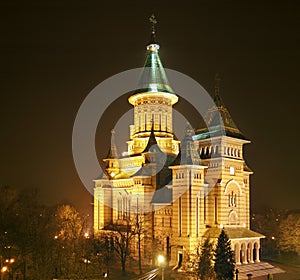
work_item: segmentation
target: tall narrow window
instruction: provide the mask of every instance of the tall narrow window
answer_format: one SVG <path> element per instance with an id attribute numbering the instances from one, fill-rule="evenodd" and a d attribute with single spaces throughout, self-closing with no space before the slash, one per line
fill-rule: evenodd
<path id="1" fill-rule="evenodd" d="M 217 214 L 218 210 L 217 201 L 217 196 L 215 196 L 215 201 L 214 199 L 215 207 L 215 212 L 214 210 L 215 214 L 215 224 L 217 224 L 218 216 L 218 212 Z"/>
<path id="2" fill-rule="evenodd" d="M 161 121 L 162 121 L 161 117 L 161 113 L 160 111 L 159 118 L 159 130 L 161 131 L 162 130 L 162 126 Z"/>
<path id="3" fill-rule="evenodd" d="M 100 220 L 101 222 L 100 218 L 101 212 L 100 202 L 100 198 L 99 196 L 97 200 L 98 210 L 98 229 L 102 228 L 101 227 L 101 223 Z"/>
<path id="4" fill-rule="evenodd" d="M 141 116 L 139 116 L 139 122 L 138 127 L 138 131 L 141 131 Z"/>
<path id="5" fill-rule="evenodd" d="M 179 229 L 178 227 L 179 236 L 181 236 L 182 232 L 182 203 L 181 198 L 180 196 L 179 201 L 178 208 L 179 206 L 178 213 L 178 225 Z"/>
<path id="6" fill-rule="evenodd" d="M 167 113 L 166 111 L 165 121 L 166 125 L 165 124 L 165 128 L 166 126 L 165 131 L 168 131 L 168 118 Z"/>
<path id="7" fill-rule="evenodd" d="M 128 218 L 130 218 L 131 212 L 131 199 L 128 199 L 128 210 L 127 208 L 128 214 L 127 212 L 128 216 L 127 214 Z"/>
<path id="8" fill-rule="evenodd" d="M 153 126 L 155 130 L 155 118 L 153 110 L 151 113 L 151 121 L 150 119 L 151 123 L 151 128 Z"/>
<path id="9" fill-rule="evenodd" d="M 118 219 L 122 219 L 122 200 L 120 199 L 119 198 L 117 202 L 118 212 Z"/>
<path id="10" fill-rule="evenodd" d="M 144 129 L 146 132 L 147 128 L 147 114 L 145 111 L 144 118 Z"/>
<path id="11" fill-rule="evenodd" d="M 199 230 L 199 199 L 197 196 L 196 201 L 196 236 L 198 236 Z"/>
<path id="12" fill-rule="evenodd" d="M 123 219 L 126 219 L 126 199 L 127 198 L 123 197 L 122 210 L 123 215 Z"/>
<path id="13" fill-rule="evenodd" d="M 203 204 L 204 208 L 204 220 L 206 223 L 206 208 L 207 198 L 205 193 L 204 195 L 204 200 L 203 198 L 204 202 L 204 206 Z"/>

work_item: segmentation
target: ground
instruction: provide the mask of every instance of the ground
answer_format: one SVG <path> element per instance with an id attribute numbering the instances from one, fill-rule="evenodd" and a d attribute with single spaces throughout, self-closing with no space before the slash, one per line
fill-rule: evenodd
<path id="1" fill-rule="evenodd" d="M 273 275 L 273 280 L 300 280 L 300 267 L 285 265 L 278 264 L 276 263 L 272 263 L 270 264 L 262 262 L 260 265 L 259 269 L 255 272 L 253 273 L 253 278 L 252 276 L 251 280 L 267 280 L 267 275 L 268 271 L 270 272 L 274 272 Z M 166 275 L 165 279 L 168 280 L 174 279 L 175 280 L 196 280 L 196 277 L 190 274 L 186 273 L 180 273 L 170 272 L 172 273 L 167 272 Z M 240 268 L 241 272 L 238 279 L 241 280 L 245 280 L 249 278 L 245 275 L 251 271 L 251 265 L 247 265 L 245 270 Z M 286 271 L 282 273 L 275 273 L 280 271 Z M 258 276 L 260 274 L 263 276 Z"/>
<path id="2" fill-rule="evenodd" d="M 300 267 L 284 265 L 272 263 L 275 266 L 280 268 L 286 272 L 284 273 L 274 274 L 273 277 L 274 280 L 300 280 Z M 251 278 L 254 280 L 266 280 L 266 277 L 257 277 L 255 278 Z"/>

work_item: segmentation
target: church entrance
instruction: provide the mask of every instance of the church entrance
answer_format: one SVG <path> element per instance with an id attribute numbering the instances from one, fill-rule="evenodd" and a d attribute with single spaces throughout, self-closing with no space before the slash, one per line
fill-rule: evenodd
<path id="1" fill-rule="evenodd" d="M 182 266 L 182 262 L 183 256 L 182 252 L 179 252 L 178 255 L 178 261 L 177 268 L 180 268 Z"/>

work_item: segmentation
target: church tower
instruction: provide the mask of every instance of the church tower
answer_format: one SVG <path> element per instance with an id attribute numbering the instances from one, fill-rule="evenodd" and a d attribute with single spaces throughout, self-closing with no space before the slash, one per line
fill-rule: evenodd
<path id="1" fill-rule="evenodd" d="M 197 148 L 193 140 L 194 131 L 189 124 L 185 130 L 185 136 L 181 143 L 181 150 L 175 162 L 169 167 L 172 171 L 172 183 L 171 187 L 173 195 L 173 211 L 172 244 L 178 244 L 171 252 L 173 264 L 177 259 L 178 261 L 177 266 L 180 267 L 183 260 L 183 256 L 187 254 L 187 252 L 193 252 L 199 241 L 206 230 L 203 212 L 204 198 L 205 188 L 207 188 L 207 184 L 205 182 L 205 171 L 207 168 L 201 161 Z"/>
<path id="2" fill-rule="evenodd" d="M 194 138 L 196 146 L 197 145 L 202 162 L 208 167 L 209 171 L 206 175 L 206 179 L 211 188 L 206 197 L 206 207 L 205 212 L 208 213 L 206 218 L 205 225 L 209 230 L 206 232 L 206 236 L 217 237 L 223 227 L 227 233 L 236 252 L 236 263 L 251 263 L 255 261 L 259 261 L 259 240 L 263 236 L 250 230 L 250 175 L 253 173 L 246 163 L 243 154 L 243 145 L 250 143 L 236 126 L 228 110 L 225 106 L 220 95 L 220 79 L 216 74 L 214 98 L 215 106 L 209 109 L 205 117 L 206 127 L 198 130 Z M 248 241 L 242 242 L 243 238 Z"/>

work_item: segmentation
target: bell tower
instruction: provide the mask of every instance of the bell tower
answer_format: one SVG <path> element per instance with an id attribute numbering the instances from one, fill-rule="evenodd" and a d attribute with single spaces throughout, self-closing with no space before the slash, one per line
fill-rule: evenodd
<path id="1" fill-rule="evenodd" d="M 215 89 L 214 98 L 215 106 L 208 110 L 205 118 L 208 128 L 199 129 L 194 139 L 197 146 L 203 163 L 209 167 L 209 174 L 206 178 L 207 182 L 214 181 L 214 185 L 207 196 L 207 204 L 209 215 L 206 222 L 208 227 L 239 227 L 250 228 L 250 198 L 249 179 L 252 172 L 246 164 L 243 155 L 243 144 L 250 143 L 236 126 L 222 100 L 220 93 L 219 77 L 216 74 L 215 83 Z"/>

